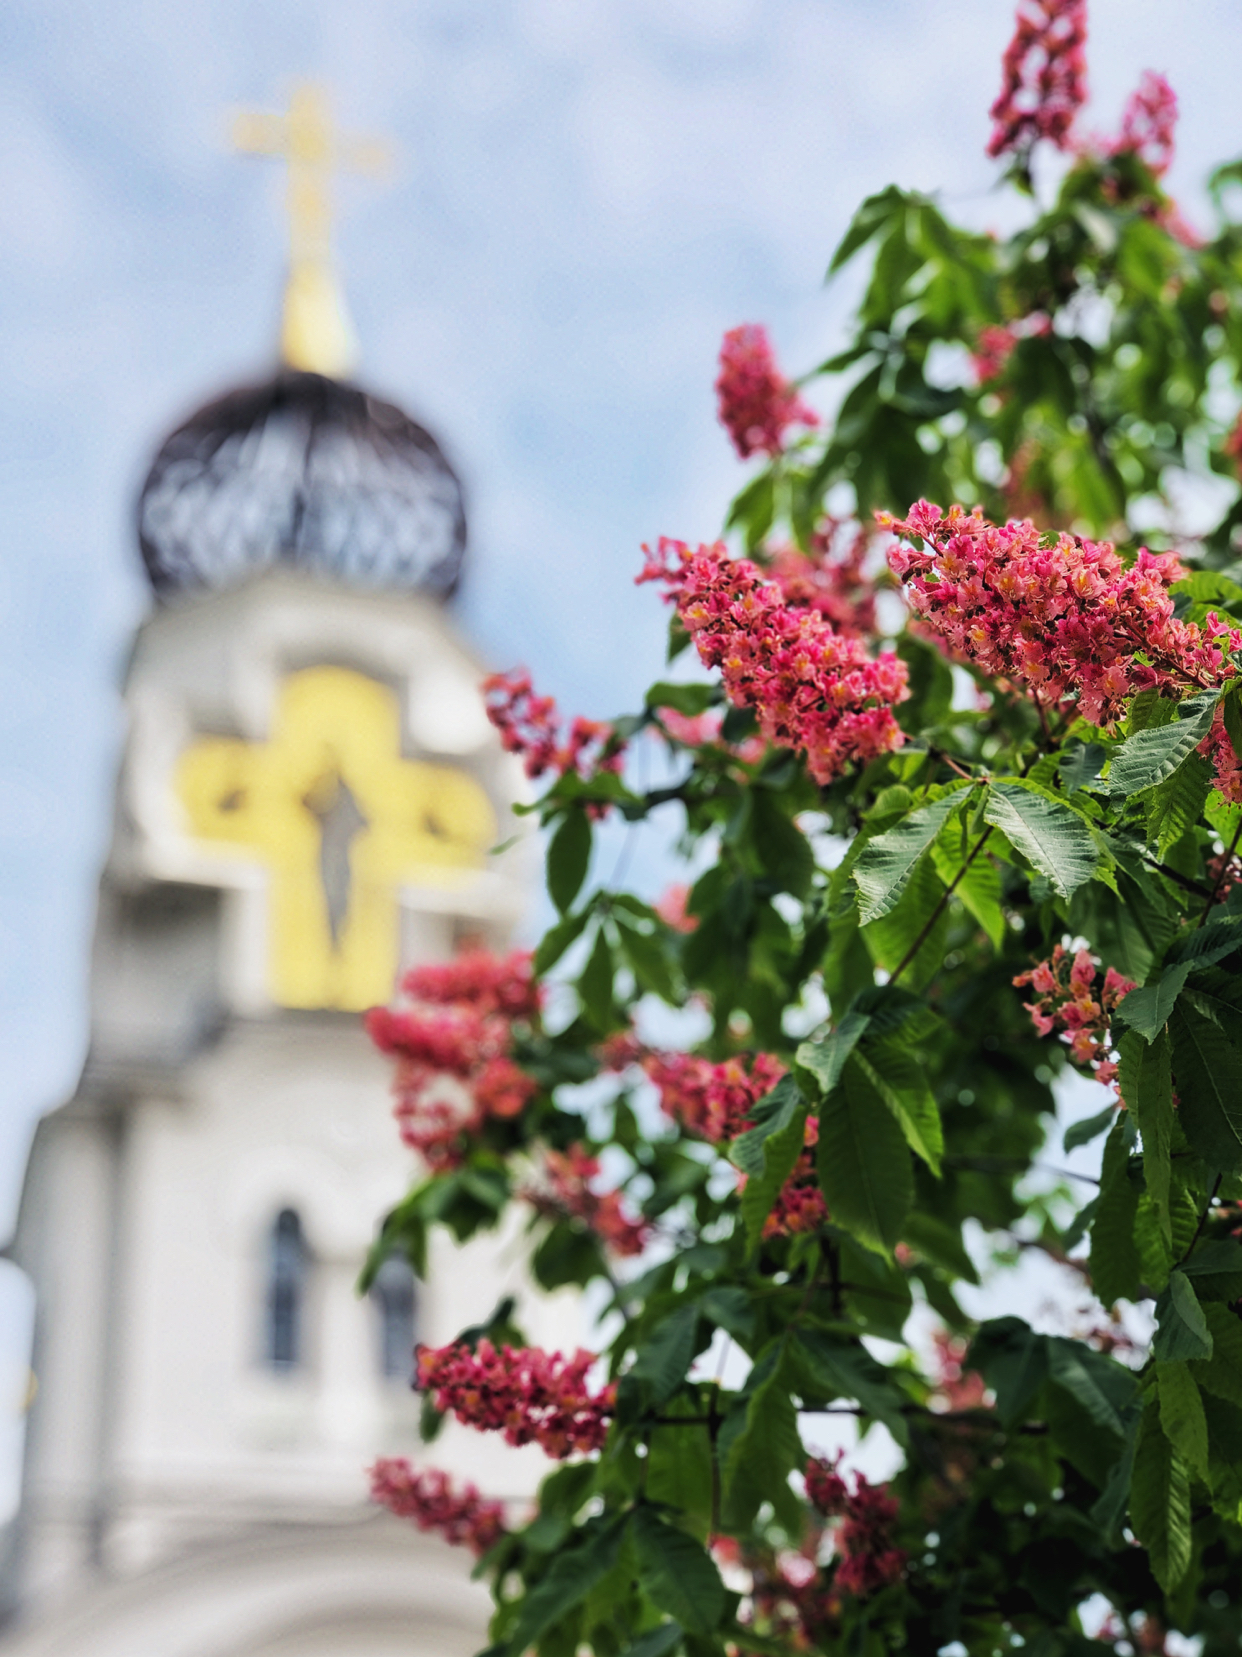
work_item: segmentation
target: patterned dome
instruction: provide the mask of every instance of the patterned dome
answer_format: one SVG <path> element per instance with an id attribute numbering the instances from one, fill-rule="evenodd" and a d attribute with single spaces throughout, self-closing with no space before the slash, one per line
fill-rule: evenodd
<path id="1" fill-rule="evenodd" d="M 276 565 L 306 570 L 353 586 L 450 595 L 457 584 L 467 536 L 460 483 L 432 436 L 395 406 L 323 375 L 284 369 L 270 382 L 234 391 L 207 405 L 170 435 L 158 453 L 141 492 L 138 511 L 139 542 L 150 580 L 158 596 L 223 588 Z"/>

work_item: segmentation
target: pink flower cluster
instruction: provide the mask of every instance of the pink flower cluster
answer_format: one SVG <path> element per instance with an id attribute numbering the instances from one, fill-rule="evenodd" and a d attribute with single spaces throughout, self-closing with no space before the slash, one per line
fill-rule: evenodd
<path id="1" fill-rule="evenodd" d="M 980 330 L 971 360 L 978 384 L 983 385 L 998 377 L 1004 370 L 1019 340 L 1026 337 L 1044 337 L 1052 332 L 1051 318 L 1041 312 L 1035 312 L 1013 324 L 989 325 Z"/>
<path id="2" fill-rule="evenodd" d="M 506 1533 L 503 1503 L 485 1499 L 471 1482 L 457 1488 L 446 1473 L 432 1469 L 417 1471 L 406 1458 L 379 1458 L 370 1469 L 371 1499 L 397 1516 L 413 1520 L 420 1530 L 437 1532 L 452 1545 L 468 1545 L 476 1555 L 483 1555 Z"/>
<path id="3" fill-rule="evenodd" d="M 647 562 L 639 581 L 662 581 L 705 666 L 720 667 L 726 690 L 734 704 L 754 708 L 762 735 L 772 743 L 805 751 L 809 770 L 817 782 L 826 786 L 852 762 L 867 760 L 900 747 L 905 739 L 891 709 L 908 695 L 906 666 L 891 652 L 870 659 L 860 639 L 842 634 L 817 611 L 789 604 L 777 581 L 765 579 L 752 561 L 730 559 L 723 542 L 693 550 L 685 544 L 662 538 L 655 554 L 646 548 Z"/>
<path id="4" fill-rule="evenodd" d="M 757 1101 L 771 1091 L 786 1069 L 774 1056 L 761 1052 L 748 1060 L 739 1056 L 717 1063 L 702 1057 L 676 1052 L 654 1052 L 639 1056 L 639 1063 L 659 1090 L 661 1109 L 683 1128 L 714 1144 L 730 1141 L 746 1128 Z"/>
<path id="5" fill-rule="evenodd" d="M 1144 72 L 1138 89 L 1132 94 L 1124 112 L 1120 134 L 1113 147 L 1113 154 L 1134 153 L 1159 177 L 1165 173 L 1172 162 L 1174 150 L 1174 131 L 1178 114 L 1178 100 L 1165 76 L 1149 70 Z"/>
<path id="6" fill-rule="evenodd" d="M 914 613 L 962 659 L 973 661 L 991 676 L 1026 685 L 1044 707 L 1076 697 L 1078 712 L 1093 724 L 1112 728 L 1135 692 L 1152 688 L 1180 697 L 1187 689 L 1212 687 L 1235 672 L 1224 652 L 1242 647 L 1242 634 L 1209 613 L 1207 630 L 1176 620 L 1169 586 L 1186 575 L 1175 554 L 1154 555 L 1143 548 L 1132 566 L 1125 566 L 1109 542 L 1094 542 L 1064 533 L 1042 535 L 1029 519 L 998 527 L 956 505 L 945 515 L 937 505 L 920 500 L 904 521 L 879 513 L 879 522 L 905 540 L 890 548 L 889 564 L 906 586 Z"/>
<path id="7" fill-rule="evenodd" d="M 945 1409 L 954 1411 L 980 1408 L 985 1405 L 987 1390 L 983 1376 L 979 1372 L 965 1368 L 964 1362 L 969 1343 L 962 1337 L 943 1329 L 936 1332 L 933 1337 L 936 1350 L 936 1400 L 942 1403 Z"/>
<path id="8" fill-rule="evenodd" d="M 1097 961 L 1085 950 L 1079 950 L 1072 956 L 1060 945 L 1056 945 L 1050 958 L 1012 980 L 1015 986 L 1033 988 L 1037 999 L 1026 1006 L 1039 1035 L 1046 1036 L 1059 1028 L 1076 1064 L 1090 1068 L 1099 1082 L 1113 1083 L 1118 1072 L 1109 1033 L 1109 1014 L 1136 985 L 1110 966 L 1099 985 Z"/>
<path id="9" fill-rule="evenodd" d="M 437 1410 L 453 1413 L 461 1423 L 478 1429 L 501 1431 L 509 1445 L 538 1444 L 555 1459 L 598 1450 L 603 1444 L 616 1394 L 612 1383 L 592 1395 L 585 1380 L 596 1356 L 581 1349 L 572 1357 L 535 1348 L 517 1349 L 506 1346 L 498 1352 L 486 1338 L 473 1350 L 463 1345 L 418 1349 L 417 1387 L 431 1393 Z"/>
<path id="10" fill-rule="evenodd" d="M 769 1238 L 815 1232 L 828 1221 L 829 1215 L 818 1177 L 815 1148 L 818 1141 L 818 1118 L 811 1116 L 806 1120 L 804 1144 L 793 1170 L 778 1194 L 776 1202 L 764 1225 L 763 1236 Z"/>
<path id="11" fill-rule="evenodd" d="M 840 1520 L 835 1537 L 839 1558 L 833 1584 L 842 1591 L 861 1597 L 900 1579 L 906 1563 L 906 1553 L 892 1545 L 892 1530 L 899 1511 L 898 1503 L 887 1494 L 887 1487 L 871 1486 L 861 1473 L 854 1473 L 855 1488 L 852 1494 L 835 1464 L 815 1456 L 808 1463 L 805 1476 L 808 1501 L 825 1517 Z"/>
<path id="12" fill-rule="evenodd" d="M 700 923 L 698 917 L 689 913 L 687 906 L 691 888 L 681 882 L 668 887 L 655 904 L 654 908 L 657 915 L 671 930 L 686 934 L 694 932 Z"/>
<path id="13" fill-rule="evenodd" d="M 469 1139 L 490 1118 L 509 1118 L 518 1115 L 534 1093 L 537 1085 L 510 1057 L 514 1023 L 534 1024 L 539 1017 L 540 997 L 529 952 L 515 952 L 501 959 L 485 951 L 471 951 L 446 964 L 415 968 L 404 977 L 401 988 L 407 1003 L 395 1009 L 373 1008 L 366 1016 L 366 1029 L 379 1050 L 397 1059 L 395 1112 L 404 1143 L 423 1154 L 434 1168 L 458 1166 L 468 1148 Z"/>
<path id="14" fill-rule="evenodd" d="M 993 157 L 1028 147 L 1041 138 L 1050 140 L 1059 148 L 1066 148 L 1074 117 L 1086 99 L 1086 0 L 1022 0 L 1017 9 L 1014 34 L 1002 58 L 1002 89 L 989 112 L 994 124 L 986 152 Z"/>
<path id="15" fill-rule="evenodd" d="M 600 1163 L 578 1144 L 563 1153 L 553 1150 L 546 1151 L 542 1182 L 524 1190 L 522 1194 L 538 1212 L 548 1217 L 576 1219 L 596 1235 L 613 1254 L 623 1257 L 641 1255 L 652 1230 L 646 1221 L 627 1214 L 620 1192 L 614 1190 L 600 1194 L 592 1188 L 600 1173 Z"/>
<path id="16" fill-rule="evenodd" d="M 586 780 L 601 772 L 621 772 L 625 747 L 608 723 L 576 717 L 565 732 L 554 697 L 535 696 L 530 675 L 522 669 L 490 675 L 482 683 L 489 720 L 500 731 L 503 748 L 523 757 L 527 775 L 534 780 L 551 770 L 562 776 L 572 770 Z"/>
<path id="17" fill-rule="evenodd" d="M 782 449 L 785 430 L 792 424 L 818 425 L 818 415 L 798 397 L 796 388 L 779 372 L 765 327 L 747 323 L 726 332 L 721 346 L 719 374 L 715 384 L 720 421 L 725 427 L 740 458 L 745 459 L 760 451 L 774 456 Z"/>
<path id="18" fill-rule="evenodd" d="M 1242 803 L 1242 762 L 1236 754 L 1225 724 L 1222 710 L 1217 706 L 1208 735 L 1198 750 L 1211 760 L 1215 773 L 1215 786 L 1225 800 L 1235 804 Z"/>
<path id="19" fill-rule="evenodd" d="M 665 734 L 672 744 L 694 747 L 709 745 L 729 753 L 746 764 L 753 764 L 762 759 L 767 746 L 762 737 L 750 736 L 735 744 L 725 744 L 721 736 L 723 716 L 718 709 L 710 709 L 696 716 L 685 715 L 670 707 L 660 707 L 656 711 Z"/>
<path id="20" fill-rule="evenodd" d="M 867 638 L 876 634 L 875 585 L 864 567 L 869 545 L 868 533 L 856 523 L 826 517 L 812 534 L 809 554 L 789 545 L 771 551 L 769 571 L 790 607 L 812 609 L 846 636 Z"/>

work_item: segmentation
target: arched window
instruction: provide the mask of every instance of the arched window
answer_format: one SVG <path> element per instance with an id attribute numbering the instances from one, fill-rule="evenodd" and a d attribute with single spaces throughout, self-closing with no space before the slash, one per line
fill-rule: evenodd
<path id="1" fill-rule="evenodd" d="M 374 1280 L 372 1295 L 378 1312 L 379 1332 L 379 1365 L 383 1377 L 408 1383 L 412 1380 L 414 1364 L 413 1354 L 416 1335 L 416 1295 L 414 1274 L 407 1260 L 399 1254 L 392 1254 L 383 1262 Z"/>
<path id="2" fill-rule="evenodd" d="M 264 1359 L 271 1369 L 283 1372 L 291 1371 L 303 1361 L 303 1332 L 308 1254 L 299 1214 L 291 1209 L 284 1209 L 278 1215 L 270 1231 Z"/>

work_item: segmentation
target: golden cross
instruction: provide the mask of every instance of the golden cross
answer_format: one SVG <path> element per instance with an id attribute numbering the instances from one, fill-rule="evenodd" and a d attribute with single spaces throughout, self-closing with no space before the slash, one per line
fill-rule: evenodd
<path id="1" fill-rule="evenodd" d="M 466 882 L 482 864 L 496 831 L 494 811 L 481 785 L 463 769 L 408 760 L 400 754 L 400 713 L 393 689 L 346 668 L 320 667 L 295 672 L 283 682 L 268 743 L 252 744 L 236 738 L 201 737 L 182 754 L 175 783 L 193 835 L 269 870 L 269 985 L 273 1000 L 287 1007 L 360 1009 L 389 1000 L 399 963 L 399 890 L 404 885 L 442 888 Z"/>
<path id="2" fill-rule="evenodd" d="M 288 165 L 288 204 L 291 264 L 285 298 L 281 343 L 283 360 L 292 367 L 339 377 L 349 372 L 357 358 L 353 333 L 331 263 L 331 176 L 337 169 L 376 174 L 388 166 L 388 151 L 379 141 L 343 135 L 334 127 L 324 89 L 307 82 L 294 87 L 286 114 L 241 112 L 233 120 L 234 146 L 244 153 L 281 158 Z"/>

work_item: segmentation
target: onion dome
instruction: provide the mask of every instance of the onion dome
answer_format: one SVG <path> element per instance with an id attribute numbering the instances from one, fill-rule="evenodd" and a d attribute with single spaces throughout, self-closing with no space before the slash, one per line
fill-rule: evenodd
<path id="1" fill-rule="evenodd" d="M 160 597 L 224 587 L 276 566 L 298 569 L 351 585 L 449 596 L 457 584 L 466 540 L 461 484 L 432 436 L 396 406 L 323 374 L 285 368 L 268 382 L 230 392 L 199 410 L 163 442 L 141 492 L 137 517 L 141 551 L 152 586 Z"/>

